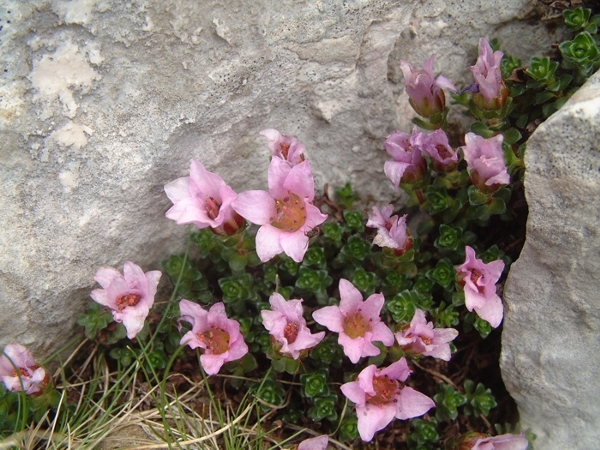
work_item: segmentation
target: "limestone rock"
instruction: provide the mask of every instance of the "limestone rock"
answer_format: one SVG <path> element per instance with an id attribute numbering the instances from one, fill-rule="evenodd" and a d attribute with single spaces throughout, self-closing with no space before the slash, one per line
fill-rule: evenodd
<path id="1" fill-rule="evenodd" d="M 527 148 L 525 189 L 529 210 L 525 245 L 519 258 L 512 266 L 504 291 L 506 309 L 502 339 L 501 367 L 506 386 L 518 405 L 523 428 L 531 427 L 538 436 L 535 446 L 546 450 L 583 449 L 597 448 L 600 441 L 600 382 L 597 375 L 600 370 L 600 295 L 600 75 L 599 71 L 557 112 L 538 128 L 529 140 Z"/>
<path id="2" fill-rule="evenodd" d="M 92 277 L 100 266 L 122 267 L 124 260 L 132 260 L 147 270 L 158 268 L 159 261 L 181 246 L 186 230 L 163 217 L 170 204 L 163 192 L 163 184 L 187 174 L 191 157 L 198 157 L 209 170 L 217 171 L 237 190 L 265 188 L 269 149 L 257 132 L 268 127 L 297 136 L 306 144 L 318 187 L 352 182 L 365 196 L 387 201 L 395 195 L 383 174 L 383 138 L 399 126 L 408 131 L 411 112 L 405 97 L 397 59 L 404 58 L 420 64 L 433 53 L 437 53 L 436 68 L 460 85 L 472 82 L 467 66 L 474 62 L 478 37 L 501 37 L 505 48 L 520 57 L 547 49 L 552 40 L 542 24 L 533 26 L 525 22 L 533 0 L 506 0 L 499 13 L 496 5 L 483 0 L 457 1 L 427 0 L 423 1 L 349 0 L 343 1 L 189 0 L 4 0 L 0 6 L 3 82 L 0 86 L 1 161 L 0 226 L 0 346 L 14 340 L 31 347 L 37 356 L 62 343 L 71 333 L 94 285 Z"/>

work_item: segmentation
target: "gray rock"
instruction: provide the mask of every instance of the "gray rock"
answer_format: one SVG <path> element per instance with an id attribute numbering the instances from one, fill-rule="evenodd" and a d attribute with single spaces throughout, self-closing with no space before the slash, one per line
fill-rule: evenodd
<path id="1" fill-rule="evenodd" d="M 529 210 L 525 245 L 519 258 L 512 266 L 504 291 L 506 309 L 502 339 L 501 367 L 506 386 L 518 405 L 523 428 L 531 427 L 538 436 L 535 446 L 544 450 L 585 449 L 597 448 L 600 441 L 600 359 L 600 204 L 600 72 L 598 72 L 556 113 L 540 126 L 531 137 L 527 145 L 525 189 Z"/>
<path id="2" fill-rule="evenodd" d="M 408 131 L 411 112 L 404 96 L 398 60 L 401 56 L 419 65 L 434 52 L 438 55 L 435 68 L 459 84 L 472 82 L 467 66 L 474 61 L 478 38 L 499 36 L 507 49 L 521 57 L 547 48 L 552 40 L 542 24 L 533 27 L 525 22 L 535 1 L 507 0 L 500 11 L 488 1 L 420 1 L 350 0 L 338 2 L 175 0 L 4 0 L 0 9 L 3 82 L 0 88 L 1 159 L 0 231 L 0 347 L 15 339 L 41 355 L 66 341 L 89 297 L 95 271 L 102 265 L 121 268 L 125 260 L 132 260 L 147 270 L 157 268 L 160 260 L 181 247 L 186 230 L 163 217 L 170 204 L 163 192 L 163 184 L 188 173 L 190 159 L 197 156 L 210 170 L 217 171 L 237 190 L 265 188 L 268 150 L 258 131 L 269 127 L 297 136 L 306 144 L 318 187 L 352 182 L 366 196 L 386 201 L 398 195 L 383 176 L 383 138 L 398 126 Z"/>

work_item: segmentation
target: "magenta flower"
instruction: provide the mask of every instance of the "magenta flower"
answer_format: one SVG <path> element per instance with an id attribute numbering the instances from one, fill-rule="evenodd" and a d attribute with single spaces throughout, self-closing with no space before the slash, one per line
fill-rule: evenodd
<path id="1" fill-rule="evenodd" d="M 298 359 L 302 350 L 306 350 L 316 346 L 325 337 L 325 332 L 321 332 L 314 334 L 311 333 L 307 326 L 303 316 L 302 299 L 295 299 L 287 301 L 278 293 L 273 293 L 270 298 L 271 310 L 262 310 L 261 313 L 263 324 L 270 333 L 272 337 L 281 347 L 279 350 L 281 353 L 290 355 L 293 359 Z"/>
<path id="2" fill-rule="evenodd" d="M 267 138 L 267 144 L 273 157 L 277 157 L 286 161 L 292 166 L 300 163 L 305 160 L 304 154 L 306 150 L 303 144 L 295 137 L 281 134 L 280 132 L 274 129 L 265 129 L 260 132 L 261 135 Z"/>
<path id="3" fill-rule="evenodd" d="M 233 209 L 231 205 L 237 195 L 230 186 L 226 185 L 223 179 L 218 175 L 208 171 L 204 167 L 198 160 L 194 159 L 191 161 L 190 176 L 179 178 L 167 184 L 164 188 L 167 195 L 174 205 L 166 213 L 166 217 L 176 221 L 179 225 L 192 223 L 200 229 L 210 227 L 216 234 L 231 235 L 244 225 L 244 220 Z"/>
<path id="4" fill-rule="evenodd" d="M 529 444 L 526 438 L 522 435 L 506 434 L 492 437 L 481 433 L 473 432 L 468 432 L 461 440 L 458 446 L 458 450 L 526 450 Z"/>
<path id="5" fill-rule="evenodd" d="M 395 131 L 387 137 L 384 145 L 386 150 L 394 159 L 393 161 L 386 161 L 384 165 L 384 170 L 385 174 L 392 183 L 396 190 L 400 183 L 414 183 L 422 179 L 426 169 L 426 163 L 419 148 L 417 138 L 421 134 L 415 126 L 411 135 L 400 131 Z"/>
<path id="6" fill-rule="evenodd" d="M 304 440 L 304 441 L 299 444 L 298 450 L 326 450 L 328 445 L 329 441 L 328 435 L 320 435 L 320 436 Z"/>
<path id="7" fill-rule="evenodd" d="M 430 356 L 444 360 L 449 361 L 451 357 L 451 351 L 449 343 L 458 336 L 458 331 L 452 328 L 434 328 L 433 322 L 427 322 L 424 311 L 417 309 L 410 324 L 402 330 L 395 334 L 396 340 L 406 353 L 411 354 L 420 354 L 426 356 Z"/>
<path id="8" fill-rule="evenodd" d="M 196 303 L 183 299 L 180 302 L 180 310 L 181 316 L 178 322 L 185 321 L 192 325 L 192 330 L 187 332 L 180 341 L 180 345 L 189 345 L 191 349 L 200 348 L 205 351 L 200 357 L 200 362 L 208 376 L 218 373 L 224 363 L 237 360 L 241 358 L 248 353 L 248 348 L 240 331 L 240 326 L 238 322 L 226 316 L 224 304 L 220 302 L 213 305 L 208 312 Z"/>
<path id="9" fill-rule="evenodd" d="M 468 132 L 465 136 L 465 141 L 466 145 L 462 147 L 464 155 L 473 184 L 481 191 L 494 191 L 501 185 L 509 184 L 510 180 L 505 161 L 502 146 L 503 136 L 499 135 L 486 139 L 472 132 Z"/>
<path id="10" fill-rule="evenodd" d="M 434 54 L 423 65 L 423 69 L 417 70 L 409 63 L 404 60 L 400 59 L 400 67 L 404 74 L 406 87 L 405 88 L 409 97 L 409 101 L 414 110 L 420 115 L 427 118 L 436 113 L 443 113 L 445 108 L 445 96 L 443 88 L 446 88 L 456 92 L 454 85 L 444 76 L 439 76 L 434 79 L 433 71 L 434 59 Z"/>
<path id="11" fill-rule="evenodd" d="M 504 262 L 500 260 L 493 261 L 487 264 L 483 263 L 482 259 L 477 259 L 474 249 L 469 246 L 465 246 L 466 258 L 465 263 L 456 267 L 457 275 L 460 284 L 464 284 L 465 302 L 466 308 L 470 311 L 474 310 L 480 317 L 488 322 L 494 328 L 498 327 L 503 317 L 503 306 L 502 301 L 496 293 L 496 283 L 500 277 L 504 268 Z"/>
<path id="12" fill-rule="evenodd" d="M 331 331 L 339 333 L 338 342 L 343 348 L 344 352 L 353 363 L 357 363 L 361 357 L 380 355 L 380 350 L 372 343 L 378 341 L 389 347 L 394 344 L 394 336 L 391 330 L 380 320 L 380 314 L 385 300 L 383 294 L 373 294 L 364 301 L 361 292 L 347 280 L 340 279 L 339 287 L 341 300 L 339 306 L 328 306 L 315 311 L 312 315 L 316 322 L 326 327 Z"/>
<path id="13" fill-rule="evenodd" d="M 458 164 L 458 153 L 450 147 L 447 134 L 441 129 L 438 129 L 429 134 L 421 133 L 418 138 L 418 146 L 423 155 L 429 156 L 433 162 L 435 169 L 439 172 L 449 172 L 455 169 Z"/>
<path id="14" fill-rule="evenodd" d="M 37 394 L 44 390 L 50 380 L 45 370 L 37 364 L 32 355 L 27 348 L 19 344 L 16 343 L 12 344 L 8 344 L 4 349 L 3 353 L 0 357 L 0 377 L 8 390 L 14 392 L 24 391 L 28 394 Z"/>
<path id="15" fill-rule="evenodd" d="M 484 38 L 479 39 L 479 55 L 475 66 L 469 67 L 476 81 L 478 88 L 478 93 L 474 94 L 473 98 L 475 103 L 480 109 L 487 110 L 494 110 L 501 109 L 507 102 L 509 92 L 502 79 L 501 70 L 501 60 L 503 56 L 503 52 L 499 51 L 493 51 L 490 45 Z"/>
<path id="16" fill-rule="evenodd" d="M 256 235 L 256 251 L 262 262 L 266 262 L 278 254 L 284 252 L 296 262 L 301 262 L 308 247 L 308 232 L 325 221 L 327 216 L 311 203 L 314 198 L 314 182 L 309 161 L 305 161 L 292 167 L 287 162 L 280 158 L 273 158 L 269 166 L 268 176 L 269 192 L 257 190 L 241 192 L 232 205 L 236 211 L 251 222 L 261 226 Z"/>
<path id="17" fill-rule="evenodd" d="M 378 232 L 373 241 L 373 243 L 381 247 L 386 247 L 394 250 L 395 254 L 399 256 L 411 249 L 413 245 L 413 241 L 406 227 L 406 215 L 399 218 L 397 215 L 391 215 L 393 211 L 393 207 L 391 204 L 384 207 L 380 210 L 374 206 L 369 216 L 366 227 L 377 228 Z"/>
<path id="18" fill-rule="evenodd" d="M 356 404 L 356 411 L 358 419 L 358 430 L 362 440 L 366 442 L 370 441 L 376 432 L 383 429 L 395 418 L 403 420 L 423 415 L 436 404 L 429 397 L 403 384 L 411 373 L 409 369 L 405 357 L 400 360 L 383 369 L 377 369 L 375 365 L 370 365 L 360 372 L 356 381 L 343 384 L 340 389 L 348 399 Z"/>
<path id="19" fill-rule="evenodd" d="M 132 340 L 144 326 L 144 322 L 154 302 L 154 298 L 161 275 L 161 271 L 151 271 L 144 273 L 140 267 L 130 261 L 126 261 L 123 270 L 123 275 L 117 270 L 111 267 L 102 267 L 96 273 L 93 279 L 101 285 L 103 289 L 96 289 L 91 292 L 92 299 L 98 303 L 111 309 L 115 321 L 124 325 L 127 331 L 127 337 Z"/>

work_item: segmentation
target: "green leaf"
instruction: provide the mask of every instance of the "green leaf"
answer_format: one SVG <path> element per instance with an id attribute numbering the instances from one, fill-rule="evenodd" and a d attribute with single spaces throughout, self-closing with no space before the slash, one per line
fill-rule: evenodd
<path id="1" fill-rule="evenodd" d="M 574 31 L 581 30 L 587 26 L 591 15 L 591 9 L 579 7 L 574 9 L 567 9 L 563 10 L 563 15 L 566 25 Z"/>
<path id="2" fill-rule="evenodd" d="M 503 133 L 504 137 L 504 141 L 503 142 L 511 145 L 517 142 L 521 139 L 522 135 L 521 134 L 518 130 L 514 128 L 510 128 Z"/>
<path id="3" fill-rule="evenodd" d="M 469 203 L 474 206 L 485 204 L 488 200 L 489 196 L 485 194 L 478 190 L 476 186 L 472 185 L 468 188 Z"/>

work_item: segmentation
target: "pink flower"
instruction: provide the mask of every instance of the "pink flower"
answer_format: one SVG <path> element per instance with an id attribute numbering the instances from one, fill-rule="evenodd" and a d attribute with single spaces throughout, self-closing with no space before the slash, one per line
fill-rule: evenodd
<path id="1" fill-rule="evenodd" d="M 295 299 L 287 301 L 278 293 L 273 293 L 270 298 L 271 310 L 262 310 L 261 313 L 263 324 L 277 343 L 281 345 L 280 352 L 288 355 L 297 360 L 302 350 L 310 349 L 318 344 L 325 337 L 325 332 L 320 332 L 315 334 L 311 334 L 303 317 L 302 299 L 297 300 Z"/>
<path id="2" fill-rule="evenodd" d="M 404 74 L 406 89 L 409 99 L 410 104 L 418 114 L 426 118 L 437 113 L 443 113 L 445 108 L 445 95 L 442 89 L 446 88 L 456 92 L 454 85 L 444 76 L 439 76 L 435 80 L 433 74 L 434 54 L 423 65 L 423 69 L 417 70 L 409 63 L 404 60 L 400 60 L 400 67 Z"/>
<path id="3" fill-rule="evenodd" d="M 526 438 L 522 435 L 506 434 L 492 437 L 481 433 L 473 432 L 468 432 L 459 443 L 458 450 L 526 450 L 529 444 Z"/>
<path id="4" fill-rule="evenodd" d="M 364 301 L 361 292 L 347 280 L 340 279 L 339 287 L 341 300 L 339 306 L 330 306 L 314 311 L 312 315 L 316 322 L 339 334 L 338 342 L 343 348 L 344 352 L 353 363 L 357 363 L 361 357 L 380 355 L 380 350 L 372 343 L 378 341 L 389 347 L 394 344 L 394 336 L 392 332 L 380 319 L 380 314 L 385 300 L 383 294 L 374 294 Z"/>
<path id="5" fill-rule="evenodd" d="M 406 215 L 399 218 L 397 215 L 391 215 L 393 211 L 393 207 L 391 204 L 384 207 L 380 210 L 374 206 L 369 216 L 366 227 L 377 228 L 378 232 L 373 241 L 373 243 L 381 247 L 387 247 L 395 250 L 395 254 L 399 256 L 413 247 L 413 241 L 406 227 Z"/>
<path id="6" fill-rule="evenodd" d="M 234 234 L 244 224 L 244 220 L 234 211 L 231 205 L 237 195 L 230 186 L 226 185 L 223 179 L 218 175 L 208 171 L 204 167 L 198 160 L 194 159 L 191 161 L 190 176 L 179 178 L 167 184 L 164 188 L 167 195 L 174 205 L 166 213 L 166 217 L 176 221 L 179 225 L 192 223 L 200 229 L 210 227 L 216 234 L 227 235 Z"/>
<path id="7" fill-rule="evenodd" d="M 387 137 L 384 145 L 386 150 L 394 159 L 394 161 L 386 161 L 384 165 L 384 170 L 385 174 L 392 183 L 396 190 L 400 183 L 413 183 L 422 179 L 426 169 L 426 163 L 419 148 L 417 138 L 421 134 L 415 126 L 411 135 L 400 131 L 395 131 Z"/>
<path id="8" fill-rule="evenodd" d="M 35 394 L 43 391 L 49 382 L 49 378 L 44 369 L 38 365 L 30 352 L 22 345 L 15 343 L 6 346 L 0 358 L 0 377 L 8 390 L 15 392 L 24 391 L 28 394 Z"/>
<path id="9" fill-rule="evenodd" d="M 295 137 L 281 134 L 280 132 L 274 129 L 265 129 L 260 132 L 261 135 L 267 138 L 267 144 L 273 157 L 277 157 L 286 161 L 292 166 L 300 163 L 305 160 L 304 154 L 306 150 L 303 144 Z"/>
<path id="10" fill-rule="evenodd" d="M 424 311 L 417 309 L 410 324 L 402 330 L 396 333 L 395 336 L 398 343 L 407 354 L 420 354 L 437 358 L 447 361 L 451 359 L 451 349 L 448 343 L 457 337 L 458 331 L 452 328 L 434 328 L 433 322 L 427 322 Z"/>
<path id="11" fill-rule="evenodd" d="M 479 92 L 475 94 L 473 98 L 476 105 L 481 109 L 487 109 L 492 110 L 501 109 L 506 103 L 509 92 L 502 79 L 501 70 L 501 60 L 503 56 L 503 52 L 499 51 L 493 51 L 490 45 L 484 38 L 479 39 L 479 55 L 475 66 L 469 67 L 476 81 Z"/>
<path id="12" fill-rule="evenodd" d="M 181 316 L 179 320 L 189 322 L 192 326 L 192 330 L 187 332 L 180 341 L 180 345 L 189 345 L 191 349 L 200 348 L 205 351 L 200 357 L 200 362 L 208 376 L 218 373 L 224 363 L 237 360 L 241 358 L 248 353 L 248 348 L 240 331 L 240 326 L 238 322 L 226 316 L 224 304 L 220 302 L 213 305 L 207 313 L 199 304 L 183 299 L 180 302 L 180 310 Z"/>
<path id="13" fill-rule="evenodd" d="M 103 289 L 96 289 L 91 292 L 92 299 L 98 303 L 111 309 L 115 321 L 124 325 L 127 331 L 127 337 L 132 340 L 144 326 L 144 322 L 154 302 L 154 298 L 161 275 L 161 271 L 151 271 L 144 273 L 140 267 L 130 261 L 126 261 L 123 270 L 123 275 L 117 270 L 111 267 L 102 267 L 96 273 L 93 279 L 101 285 Z"/>
<path id="14" fill-rule="evenodd" d="M 474 311 L 483 319 L 490 323 L 493 328 L 498 327 L 503 317 L 503 305 L 501 299 L 496 293 L 496 283 L 500 277 L 504 268 L 504 262 L 500 260 L 493 261 L 487 264 L 483 263 L 482 259 L 477 259 L 474 249 L 469 246 L 465 246 L 466 258 L 465 262 L 456 268 L 459 284 L 464 284 L 465 302 L 466 308 L 470 311 Z"/>
<path id="15" fill-rule="evenodd" d="M 473 184 L 481 191 L 492 191 L 497 189 L 501 185 L 508 184 L 510 179 L 505 162 L 502 147 L 503 136 L 499 135 L 486 139 L 472 132 L 468 132 L 465 136 L 465 146 L 461 147 L 463 151 L 468 167 Z"/>
<path id="16" fill-rule="evenodd" d="M 298 447 L 298 450 L 326 450 L 329 440 L 328 435 L 322 435 L 317 437 L 304 440 Z"/>
<path id="17" fill-rule="evenodd" d="M 261 261 L 266 262 L 278 254 L 284 252 L 296 262 L 301 262 L 308 247 L 308 232 L 326 220 L 327 216 L 311 203 L 314 198 L 314 182 L 309 162 L 305 161 L 292 167 L 287 162 L 280 158 L 273 158 L 269 166 L 268 178 L 269 188 L 268 192 L 258 190 L 248 191 L 239 194 L 233 205 L 236 211 L 251 222 L 261 226 L 256 235 L 256 250 Z"/>
<path id="18" fill-rule="evenodd" d="M 358 419 L 358 430 L 362 440 L 366 442 L 370 441 L 376 432 L 383 429 L 395 418 L 403 420 L 423 415 L 436 404 L 429 397 L 403 384 L 410 374 L 405 357 L 400 360 L 383 369 L 377 369 L 375 365 L 370 365 L 360 372 L 357 381 L 346 383 L 341 386 L 342 392 L 348 399 L 356 404 L 356 411 Z"/>
<path id="19" fill-rule="evenodd" d="M 438 172 L 449 172 L 455 169 L 458 163 L 458 153 L 450 147 L 447 134 L 441 129 L 438 129 L 429 134 L 423 133 L 420 134 L 418 140 L 418 145 L 423 155 L 429 156 L 432 160 L 435 168 Z"/>

